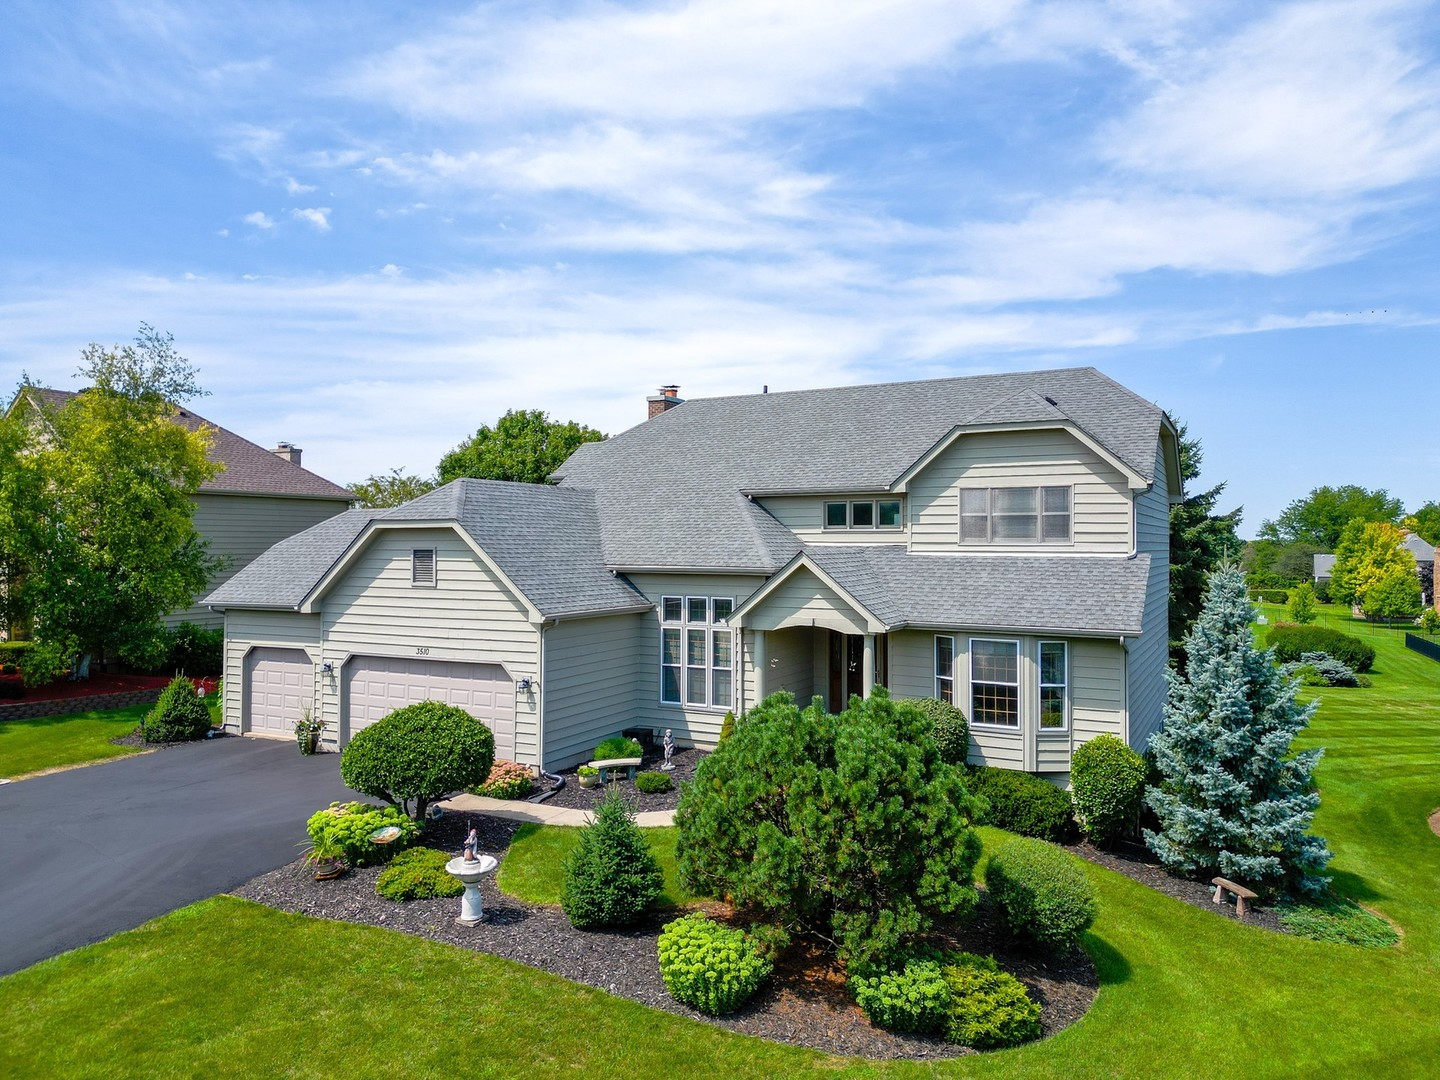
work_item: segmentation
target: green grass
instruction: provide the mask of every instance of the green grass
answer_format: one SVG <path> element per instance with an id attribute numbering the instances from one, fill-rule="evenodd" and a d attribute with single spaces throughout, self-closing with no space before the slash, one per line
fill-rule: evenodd
<path id="1" fill-rule="evenodd" d="M 148 706 L 134 706 L 125 709 L 98 711 L 72 715 L 0 722 L 0 777 L 14 778 L 47 769 L 106 760 L 137 752 L 137 748 L 112 745 L 110 740 L 130 733 L 148 710 Z"/>
<path id="2" fill-rule="evenodd" d="M 219 1075 L 475 1076 L 574 1075 L 613 1069 L 619 1052 L 629 1076 L 802 1077 L 1193 1077 L 1235 1072 L 1250 1078 L 1440 1076 L 1440 906 L 1436 902 L 1440 844 L 1425 819 L 1440 803 L 1440 664 L 1406 651 L 1400 633 L 1361 628 L 1378 649 L 1373 689 L 1319 689 L 1322 708 L 1303 741 L 1328 748 L 1317 774 L 1324 796 L 1316 826 L 1334 848 L 1337 891 L 1386 915 L 1403 933 L 1395 948 L 1371 949 L 1269 933 L 1175 901 L 1102 868 L 1087 865 L 1101 913 L 1085 942 L 1101 974 L 1101 994 L 1085 1019 L 1051 1039 L 1021 1048 L 938 1063 L 849 1061 L 753 1039 L 656 1011 L 515 964 L 383 930 L 287 915 L 231 899 L 207 901 L 125 934 L 0 980 L 0 1075 Z M 536 858 L 517 860 L 501 887 L 550 892 Z M 520 842 L 562 844 L 549 830 L 535 830 Z M 989 846 L 1005 834 L 983 830 Z"/>
<path id="3" fill-rule="evenodd" d="M 563 860 L 577 844 L 580 828 L 574 827 L 525 824 L 518 830 L 500 866 L 496 883 L 503 892 L 530 903 L 559 905 L 563 878 Z M 679 884 L 675 853 L 677 830 L 673 827 L 642 829 L 665 875 L 665 888 L 659 900 L 660 906 L 671 907 L 683 906 L 696 899 Z"/>
<path id="4" fill-rule="evenodd" d="M 1346 898 L 1335 896 L 1328 896 L 1315 903 L 1282 905 L 1278 910 L 1282 922 L 1292 932 L 1314 940 L 1334 942 L 1372 948 L 1392 947 L 1400 938 L 1390 923 Z"/>

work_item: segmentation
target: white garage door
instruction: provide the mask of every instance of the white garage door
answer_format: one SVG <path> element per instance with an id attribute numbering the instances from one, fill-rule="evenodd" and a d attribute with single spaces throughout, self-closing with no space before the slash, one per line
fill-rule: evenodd
<path id="1" fill-rule="evenodd" d="M 294 738 L 294 724 L 302 718 L 303 711 L 312 705 L 314 676 L 312 664 L 306 653 L 300 650 L 273 648 L 256 648 L 248 654 L 245 661 L 245 715 L 243 730 L 258 735 Z"/>
<path id="2" fill-rule="evenodd" d="M 515 698 L 513 681 L 500 665 L 412 659 L 357 657 L 346 663 L 344 685 L 347 740 L 360 730 L 398 708 L 424 700 L 437 700 L 463 709 L 489 726 L 495 737 L 497 758 L 513 760 L 515 751 Z"/>

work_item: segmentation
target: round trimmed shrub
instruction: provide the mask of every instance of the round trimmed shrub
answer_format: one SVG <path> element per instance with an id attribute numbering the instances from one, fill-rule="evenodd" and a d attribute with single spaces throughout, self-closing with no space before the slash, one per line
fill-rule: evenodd
<path id="1" fill-rule="evenodd" d="M 487 779 L 473 790 L 475 794 L 492 798 L 511 800 L 523 799 L 530 794 L 533 781 L 531 771 L 527 766 L 513 761 L 499 760 L 494 762 Z"/>
<path id="2" fill-rule="evenodd" d="M 967 763 L 969 746 L 969 731 L 968 722 L 964 714 L 958 707 L 935 698 L 906 699 L 921 711 L 932 724 L 932 735 L 939 750 L 942 760 L 951 765 L 962 766 Z"/>
<path id="3" fill-rule="evenodd" d="M 1325 652 L 1361 674 L 1371 671 L 1375 657 L 1375 649 L 1360 639 L 1329 627 L 1311 624 L 1303 626 L 1290 623 L 1275 623 L 1266 633 L 1266 645 L 1274 650 L 1274 660 L 1281 663 L 1300 662 L 1305 652 Z"/>
<path id="4" fill-rule="evenodd" d="M 633 812 L 614 788 L 597 803 L 593 822 L 581 830 L 578 844 L 564 860 L 561 905 L 571 924 L 580 929 L 631 927 L 642 920 L 663 889 L 663 872 L 640 829 L 634 823 Z"/>
<path id="5" fill-rule="evenodd" d="M 399 902 L 440 897 L 453 898 L 464 894 L 464 885 L 458 878 L 446 872 L 445 867 L 452 857 L 445 852 L 426 847 L 414 847 L 397 854 L 381 873 L 376 883 L 376 894 L 386 899 Z"/>
<path id="6" fill-rule="evenodd" d="M 1059 843 L 1073 839 L 1076 828 L 1069 794 L 1043 778 L 1017 770 L 980 766 L 968 770 L 966 783 L 971 793 L 984 799 L 988 805 L 977 822 L 1027 836 Z"/>
<path id="7" fill-rule="evenodd" d="M 383 864 L 396 856 L 419 836 L 420 826 L 397 808 L 358 802 L 334 803 L 312 815 L 307 822 L 307 829 L 316 858 L 337 858 L 354 868 Z M 377 845 L 368 839 L 375 830 L 390 826 L 400 827 L 401 835 L 389 844 Z"/>
<path id="8" fill-rule="evenodd" d="M 1083 932 L 1092 925 L 1097 914 L 1097 907 L 1092 888 L 1073 858 L 1055 845 L 1028 838 L 1018 838 L 1007 843 L 992 855 L 985 871 L 985 882 L 1002 927 L 1012 935 L 1057 951 L 1067 950 L 1078 943 Z"/>
<path id="9" fill-rule="evenodd" d="M 857 1003 L 874 1025 L 896 1032 L 931 1034 L 945 1029 L 951 1004 L 951 993 L 939 960 L 928 956 L 917 956 L 907 960 L 902 969 L 852 975 L 848 981 L 849 988 Z"/>
<path id="10" fill-rule="evenodd" d="M 429 700 L 398 709 L 355 735 L 341 754 L 341 778 L 348 787 L 400 807 L 417 819 L 423 819 L 428 803 L 451 793 L 474 788 L 486 780 L 494 763 L 494 737 L 486 726 L 460 708 Z"/>
<path id="11" fill-rule="evenodd" d="M 772 971 L 772 963 L 760 955 L 750 937 L 743 931 L 722 926 L 699 914 L 691 914 L 671 922 L 663 928 L 658 940 L 659 965 L 667 989 L 676 1000 L 708 1015 L 717 1016 L 734 1011 L 751 997 Z"/>
<path id="12" fill-rule="evenodd" d="M 205 737 L 211 728 L 210 710 L 188 678 L 177 676 L 162 691 L 155 706 L 146 716 L 143 723 L 143 737 L 146 742 L 172 742 L 196 740 Z"/>
<path id="13" fill-rule="evenodd" d="M 1143 798 L 1147 768 L 1144 759 L 1116 736 L 1104 734 L 1081 745 L 1073 754 L 1071 767 L 1072 799 L 1080 824 L 1096 844 L 1107 846 L 1127 833 L 1135 823 Z"/>
<path id="14" fill-rule="evenodd" d="M 1023 983 L 1008 973 L 1001 971 L 993 958 L 966 953 L 948 954 L 943 973 L 950 995 L 946 1026 L 946 1040 L 981 1050 L 1014 1046 L 1038 1037 L 1042 1032 L 1040 1021 L 1041 1007 L 1031 999 Z"/>
<path id="15" fill-rule="evenodd" d="M 650 771 L 637 774 L 634 783 L 637 790 L 646 794 L 658 794 L 670 791 L 673 785 L 670 776 L 663 772 Z"/>

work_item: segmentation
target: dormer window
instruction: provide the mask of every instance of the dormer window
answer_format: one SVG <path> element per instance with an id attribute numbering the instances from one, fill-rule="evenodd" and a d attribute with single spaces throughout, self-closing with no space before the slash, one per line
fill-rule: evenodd
<path id="1" fill-rule="evenodd" d="M 411 578 L 412 586 L 419 587 L 434 587 L 436 583 L 436 553 L 434 548 L 427 549 L 412 549 L 412 567 Z"/>
<path id="2" fill-rule="evenodd" d="M 876 529 L 901 529 L 901 502 L 897 499 L 876 500 L 860 500 L 832 501 L 824 503 L 824 526 L 826 530 L 847 529 L 871 530 Z"/>
<path id="3" fill-rule="evenodd" d="M 961 543 L 1030 542 L 1069 543 L 1071 539 L 1071 488 L 1067 486 L 964 488 L 959 493 L 959 539 Z"/>

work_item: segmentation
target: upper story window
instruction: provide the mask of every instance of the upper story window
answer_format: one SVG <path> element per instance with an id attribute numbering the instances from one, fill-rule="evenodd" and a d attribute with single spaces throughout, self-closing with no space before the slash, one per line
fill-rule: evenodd
<path id="1" fill-rule="evenodd" d="M 662 597 L 660 607 L 661 625 L 661 702 L 711 708 L 730 708 L 733 704 L 734 666 L 733 631 L 723 624 L 733 610 L 734 600 L 729 597 Z"/>
<path id="2" fill-rule="evenodd" d="M 901 501 L 897 499 L 881 499 L 877 500 L 859 500 L 829 501 L 824 504 L 824 528 L 829 529 L 900 529 L 902 525 L 901 514 Z"/>
<path id="3" fill-rule="evenodd" d="M 962 488 L 959 493 L 959 538 L 961 543 L 1024 542 L 1069 543 L 1072 536 L 1072 489 L 1068 486 Z"/>
<path id="4" fill-rule="evenodd" d="M 436 583 L 436 550 L 432 549 L 412 549 L 412 560 L 411 581 L 413 586 L 433 587 Z"/>

